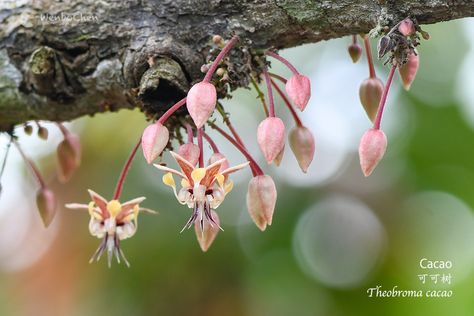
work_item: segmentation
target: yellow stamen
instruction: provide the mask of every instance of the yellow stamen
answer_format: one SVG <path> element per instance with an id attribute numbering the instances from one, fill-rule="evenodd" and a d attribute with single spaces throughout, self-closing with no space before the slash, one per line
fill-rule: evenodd
<path id="1" fill-rule="evenodd" d="M 111 215 L 113 217 L 117 216 L 120 212 L 122 208 L 120 202 L 117 200 L 111 200 L 107 205 L 107 209 Z"/>
<path id="2" fill-rule="evenodd" d="M 226 194 L 230 192 L 231 192 L 231 191 L 233 188 L 233 181 L 230 181 L 229 179 L 228 184 L 227 182 L 224 189 L 226 193 Z"/>
<path id="3" fill-rule="evenodd" d="M 221 174 L 220 173 L 215 176 L 215 177 L 220 187 L 223 187 L 224 185 L 224 183 L 225 177 Z"/>
<path id="4" fill-rule="evenodd" d="M 181 186 L 184 188 L 189 188 L 190 186 L 190 184 L 188 180 L 186 179 L 182 179 L 181 182 Z"/>

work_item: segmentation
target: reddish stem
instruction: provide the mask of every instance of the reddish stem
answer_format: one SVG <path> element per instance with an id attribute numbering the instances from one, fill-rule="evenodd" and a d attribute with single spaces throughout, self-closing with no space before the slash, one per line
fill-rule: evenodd
<path id="1" fill-rule="evenodd" d="M 190 124 L 186 123 L 186 127 L 188 140 L 188 143 L 193 144 L 193 133 L 192 126 Z"/>
<path id="2" fill-rule="evenodd" d="M 302 123 L 296 112 L 288 99 L 281 89 L 278 87 L 274 80 L 271 80 L 271 82 L 273 86 L 276 90 L 277 92 L 283 100 L 293 117 L 295 122 L 297 126 L 302 126 Z"/>
<path id="3" fill-rule="evenodd" d="M 364 36 L 364 44 L 366 52 L 369 69 L 369 74 L 370 78 L 375 78 L 376 76 L 373 62 L 370 44 L 369 40 L 367 36 Z"/>
<path id="4" fill-rule="evenodd" d="M 295 75 L 299 75 L 299 73 L 295 67 L 286 59 L 279 55 L 273 52 L 267 50 L 266 55 L 273 57 L 281 62 L 291 70 Z"/>
<path id="5" fill-rule="evenodd" d="M 211 147 L 214 153 L 219 153 L 219 150 L 217 146 L 210 136 L 207 133 L 203 132 L 203 136 L 209 144 Z"/>
<path id="6" fill-rule="evenodd" d="M 65 138 L 67 138 L 70 132 L 69 131 L 64 125 L 60 123 L 56 123 L 56 124 L 60 130 L 64 137 Z"/>
<path id="7" fill-rule="evenodd" d="M 397 67 L 395 63 L 391 69 L 381 98 L 376 118 L 374 122 L 374 124 L 373 128 L 376 129 L 380 129 L 380 126 L 383 113 L 387 97 L 392 81 L 395 71 Z"/>
<path id="8" fill-rule="evenodd" d="M 141 137 L 130 154 L 123 167 L 117 183 L 113 198 L 114 200 L 118 200 L 121 194 L 121 193 L 125 179 L 126 176 L 128 172 L 132 162 L 141 144 Z"/>
<path id="9" fill-rule="evenodd" d="M 357 44 L 357 35 L 352 35 L 352 44 Z"/>
<path id="10" fill-rule="evenodd" d="M 160 124 L 164 124 L 169 117 L 177 110 L 186 103 L 186 97 L 179 101 L 167 110 L 158 120 L 158 121 Z"/>
<path id="11" fill-rule="evenodd" d="M 284 84 L 288 83 L 287 82 L 287 79 L 286 79 L 283 77 L 274 73 L 269 72 L 270 77 L 272 77 L 280 81 Z"/>
<path id="12" fill-rule="evenodd" d="M 227 133 L 219 127 L 213 123 L 208 124 L 223 136 L 239 150 L 246 158 L 250 163 L 251 168 L 252 170 L 253 176 L 262 175 L 264 174 L 263 171 L 256 162 L 250 154 L 245 148 L 244 146 L 243 146 L 234 139 Z"/>
<path id="13" fill-rule="evenodd" d="M 204 167 L 204 161 L 203 144 L 203 129 L 201 128 L 199 128 L 197 132 L 197 136 L 198 146 L 200 151 L 199 160 L 199 167 L 202 168 Z"/>
<path id="14" fill-rule="evenodd" d="M 267 88 L 268 93 L 269 105 L 269 117 L 275 117 L 275 111 L 274 100 L 272 90 L 271 80 L 266 66 L 265 65 L 263 72 Z"/>
<path id="15" fill-rule="evenodd" d="M 237 42 L 239 38 L 235 35 L 229 40 L 221 51 L 216 58 L 207 72 L 203 80 L 203 82 L 210 82 L 211 79 L 217 68 L 222 60 L 228 53 Z"/>
<path id="16" fill-rule="evenodd" d="M 42 189 L 46 188 L 46 185 L 44 180 L 41 174 L 36 166 L 32 160 L 28 158 L 22 149 L 17 141 L 12 137 L 12 141 L 17 148 L 25 163 L 29 166 L 33 173 L 40 186 Z"/>

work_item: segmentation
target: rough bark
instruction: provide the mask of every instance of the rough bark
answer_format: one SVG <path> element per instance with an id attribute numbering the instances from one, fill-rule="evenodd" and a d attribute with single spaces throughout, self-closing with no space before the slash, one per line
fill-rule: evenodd
<path id="1" fill-rule="evenodd" d="M 420 24 L 435 23 L 474 15 L 474 1 L 417 0 L 357 1 L 342 0 L 330 1 L 302 0 L 242 0 L 238 1 L 220 0 L 134 0 L 127 1 L 93 0 L 60 1 L 46 0 L 0 0 L 0 130 L 8 130 L 12 125 L 31 120 L 66 121 L 85 115 L 125 108 L 141 107 L 151 115 L 158 113 L 183 96 L 192 82 L 202 78 L 201 66 L 213 56 L 211 38 L 215 33 L 227 38 L 233 33 L 240 35 L 242 50 L 235 50 L 229 58 L 232 89 L 248 84 L 248 73 L 258 72 L 262 61 L 259 57 L 263 49 L 271 47 L 279 49 L 359 33 L 365 33 L 378 26 L 391 25 L 408 16 L 416 18 Z"/>

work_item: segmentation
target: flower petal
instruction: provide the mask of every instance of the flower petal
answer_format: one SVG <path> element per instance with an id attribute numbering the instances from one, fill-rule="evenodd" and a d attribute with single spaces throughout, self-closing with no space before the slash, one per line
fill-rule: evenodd
<path id="1" fill-rule="evenodd" d="M 247 162 L 240 164 L 226 169 L 220 173 L 225 176 L 231 173 L 235 172 L 248 166 L 249 164 L 249 162 Z"/>
<path id="2" fill-rule="evenodd" d="M 169 152 L 176 161 L 180 167 L 183 172 L 186 176 L 190 182 L 192 181 L 191 174 L 193 172 L 194 168 L 194 166 L 184 158 L 178 154 L 172 151 Z M 192 185 L 194 185 L 193 183 L 189 183 Z"/>
<path id="3" fill-rule="evenodd" d="M 158 169 L 162 171 L 171 173 L 183 178 L 187 178 L 184 174 L 178 171 L 167 167 L 162 165 L 156 164 L 153 165 Z"/>
<path id="4" fill-rule="evenodd" d="M 104 218 L 108 218 L 110 215 L 107 209 L 107 200 L 95 192 L 89 189 L 88 191 L 92 200 L 95 204 L 101 211 Z"/>

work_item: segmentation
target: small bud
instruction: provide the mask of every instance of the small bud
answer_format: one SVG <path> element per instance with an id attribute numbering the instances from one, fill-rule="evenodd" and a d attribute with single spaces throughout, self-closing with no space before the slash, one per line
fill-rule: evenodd
<path id="1" fill-rule="evenodd" d="M 216 74 L 217 76 L 222 77 L 225 73 L 225 69 L 221 67 L 216 70 Z"/>
<path id="2" fill-rule="evenodd" d="M 24 125 L 24 130 L 25 134 L 29 136 L 30 135 L 32 135 L 33 131 L 33 127 L 31 125 L 27 124 Z"/>
<path id="3" fill-rule="evenodd" d="M 348 47 L 348 51 L 353 63 L 355 63 L 360 59 L 362 52 L 362 48 L 357 43 L 353 43 Z"/>
<path id="4" fill-rule="evenodd" d="M 273 161 L 278 155 L 284 146 L 285 128 L 284 124 L 280 118 L 276 117 L 268 117 L 259 124 L 257 132 L 257 141 L 268 163 L 272 163 Z"/>
<path id="5" fill-rule="evenodd" d="M 203 228 L 201 231 L 201 224 L 199 220 L 195 220 L 195 230 L 197 239 L 200 246 L 203 252 L 207 251 L 215 239 L 220 229 L 220 221 L 218 216 L 215 211 L 211 210 L 212 219 L 216 222 L 212 223 L 209 221 L 203 221 Z"/>
<path id="6" fill-rule="evenodd" d="M 142 147 L 144 156 L 146 160 L 149 164 L 151 163 L 160 155 L 167 145 L 169 140 L 169 132 L 167 128 L 157 121 L 156 123 L 149 125 L 144 131 L 142 137 Z"/>
<path id="7" fill-rule="evenodd" d="M 46 228 L 48 227 L 52 221 L 56 213 L 57 206 L 57 202 L 54 193 L 50 189 L 46 188 L 42 188 L 38 191 L 36 200 L 38 209 L 43 222 Z"/>
<path id="8" fill-rule="evenodd" d="M 72 176 L 74 172 L 80 164 L 81 160 L 81 147 L 79 138 L 76 134 L 68 133 L 64 140 L 58 145 L 57 150 L 57 155 L 59 164 L 58 175 L 59 180 L 64 183 L 68 181 Z"/>
<path id="9" fill-rule="evenodd" d="M 246 197 L 246 202 L 248 211 L 254 222 L 261 231 L 265 230 L 267 225 L 271 225 L 277 197 L 277 193 L 275 184 L 271 177 L 267 175 L 259 175 L 251 179 L 248 186 L 248 191 Z"/>
<path id="10" fill-rule="evenodd" d="M 399 67 L 399 73 L 403 83 L 404 89 L 408 91 L 410 88 L 415 78 L 417 71 L 419 67 L 419 56 L 416 54 L 412 52 L 408 53 L 408 58 L 407 62 Z"/>
<path id="11" fill-rule="evenodd" d="M 222 36 L 218 35 L 214 35 L 212 39 L 213 43 L 216 45 L 222 45 L 224 44 L 224 40 L 223 40 Z"/>
<path id="12" fill-rule="evenodd" d="M 311 86 L 309 78 L 303 75 L 294 75 L 286 82 L 286 91 L 289 97 L 296 106 L 302 111 L 305 109 L 310 98 L 311 94 Z"/>
<path id="13" fill-rule="evenodd" d="M 277 167 L 279 167 L 283 158 L 285 149 L 285 144 L 277 156 L 275 157 L 274 162 Z"/>
<path id="14" fill-rule="evenodd" d="M 217 96 L 216 89 L 214 85 L 208 82 L 199 82 L 191 87 L 188 93 L 186 102 L 188 111 L 195 124 L 198 129 L 202 127 L 214 111 L 217 100 Z"/>
<path id="15" fill-rule="evenodd" d="M 378 56 L 379 59 L 383 58 L 393 47 L 393 45 L 394 45 L 389 36 L 385 35 L 386 36 L 381 37 L 379 41 L 377 46 Z"/>
<path id="16" fill-rule="evenodd" d="M 368 177 L 372 172 L 382 158 L 386 150 L 387 144 L 387 140 L 383 130 L 371 128 L 365 132 L 361 139 L 359 147 L 359 155 L 361 168 L 365 176 Z"/>
<path id="17" fill-rule="evenodd" d="M 38 129 L 37 133 L 39 137 L 40 138 L 44 140 L 47 140 L 48 138 L 49 133 L 48 132 L 47 128 L 43 127 L 44 126 L 39 126 Z"/>
<path id="18" fill-rule="evenodd" d="M 315 150 L 315 143 L 314 138 L 310 130 L 303 126 L 297 126 L 291 130 L 289 136 L 289 140 L 290 146 L 297 160 L 300 167 L 304 173 L 306 173 L 313 159 Z"/>
<path id="19" fill-rule="evenodd" d="M 226 158 L 222 153 L 218 152 L 211 155 L 208 161 L 208 165 L 210 165 L 215 162 L 224 159 L 226 159 L 221 165 L 220 170 L 221 171 L 225 170 L 229 168 L 229 163 L 227 159 Z"/>
<path id="20" fill-rule="evenodd" d="M 181 145 L 178 150 L 178 154 L 184 158 L 194 166 L 198 163 L 200 155 L 200 151 L 199 147 L 195 144 L 191 143 L 188 143 Z"/>
<path id="21" fill-rule="evenodd" d="M 424 40 L 429 40 L 430 38 L 430 36 L 428 32 L 421 30 L 420 31 L 420 32 Z"/>
<path id="22" fill-rule="evenodd" d="M 407 37 L 413 35 L 415 32 L 415 27 L 413 21 L 409 18 L 407 18 L 400 22 L 400 23 L 398 27 L 399 32 L 403 35 Z"/>
<path id="23" fill-rule="evenodd" d="M 373 122 L 376 116 L 378 109 L 381 97 L 382 96 L 384 87 L 382 81 L 378 78 L 366 78 L 361 84 L 359 89 L 359 93 L 360 101 L 369 119 Z"/>

